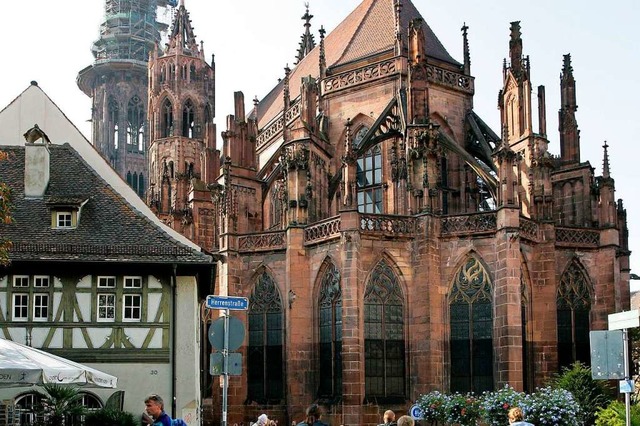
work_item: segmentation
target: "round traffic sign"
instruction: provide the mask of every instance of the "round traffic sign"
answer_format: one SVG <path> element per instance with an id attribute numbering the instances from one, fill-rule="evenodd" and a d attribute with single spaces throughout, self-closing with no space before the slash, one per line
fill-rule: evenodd
<path id="1" fill-rule="evenodd" d="M 418 405 L 416 404 L 411 407 L 409 411 L 409 415 L 415 420 L 419 420 L 423 418 L 423 413 L 424 415 L 422 408 Z"/>
<path id="2" fill-rule="evenodd" d="M 237 350 L 243 343 L 245 335 L 245 330 L 243 322 L 237 318 L 230 316 L 229 319 L 229 333 L 228 350 L 231 351 Z M 211 323 L 208 333 L 208 337 L 211 344 L 216 350 L 224 350 L 225 329 L 224 331 L 225 317 L 221 317 Z"/>

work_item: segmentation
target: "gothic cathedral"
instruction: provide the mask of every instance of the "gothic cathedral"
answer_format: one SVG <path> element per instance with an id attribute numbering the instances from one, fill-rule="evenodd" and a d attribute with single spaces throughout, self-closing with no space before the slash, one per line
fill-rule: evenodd
<path id="1" fill-rule="evenodd" d="M 364 0 L 330 33 L 320 27 L 316 43 L 308 7 L 296 63 L 267 95 L 246 109 L 243 93 L 235 93 L 235 112 L 227 117 L 220 152 L 216 148 L 214 62 L 208 63 L 193 31 L 183 0 L 177 5 L 168 44 L 160 48 L 154 9 L 165 0 L 107 1 L 107 21 L 94 48 L 97 62 L 79 73 L 78 86 L 93 99 L 93 144 L 166 223 L 218 257 L 218 267 L 211 293 L 248 297 L 250 310 L 236 313 L 249 331 L 242 347 L 243 375 L 230 379 L 229 423 L 248 422 L 264 411 L 283 422 L 301 421 L 305 407 L 314 401 L 322 405 L 331 424 L 376 425 L 385 408 L 404 412 L 422 392 L 479 392 L 509 386 L 530 391 L 573 361 L 590 362 L 589 331 L 607 329 L 607 314 L 629 309 L 629 258 L 626 210 L 615 197 L 606 143 L 601 177 L 580 154 L 580 135 L 576 119 L 576 88 L 570 54 L 561 61 L 559 128 L 560 156 L 549 153 L 544 86 L 537 86 L 537 112 L 533 108 L 530 58 L 524 54 L 520 23 L 513 21 L 498 102 L 502 129 L 491 129 L 473 109 L 474 88 L 466 26 L 462 28 L 463 62 L 453 59 L 410 0 Z M 118 26 L 116 5 L 142 9 L 141 37 L 125 41 L 113 34 Z M 202 380 L 209 405 L 205 418 L 219 422 L 221 397 L 217 380 L 204 367 Z M 202 326 L 205 330 L 213 315 L 203 310 Z M 210 349 L 203 341 L 203 364 L 207 366 Z"/>

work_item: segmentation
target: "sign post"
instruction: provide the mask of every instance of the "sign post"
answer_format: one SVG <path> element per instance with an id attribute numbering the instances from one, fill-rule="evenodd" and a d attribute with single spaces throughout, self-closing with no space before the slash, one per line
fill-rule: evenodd
<path id="1" fill-rule="evenodd" d="M 228 390 L 230 351 L 230 334 L 234 333 L 233 342 L 234 350 L 238 348 L 241 343 L 244 339 L 244 328 L 241 322 L 236 319 L 237 323 L 234 322 L 233 331 L 230 326 L 230 310 L 247 310 L 249 303 L 246 297 L 210 295 L 206 299 L 206 307 L 209 309 L 220 309 L 224 310 L 224 317 L 223 339 L 222 348 L 218 347 L 219 343 L 218 337 L 220 333 L 216 333 L 216 321 L 211 325 L 209 333 L 209 339 L 212 345 L 217 349 L 222 351 L 223 361 L 223 369 L 222 373 L 223 383 L 222 414 L 222 426 L 227 426 L 228 398 Z"/>
<path id="2" fill-rule="evenodd" d="M 626 426 L 630 426 L 630 393 L 632 392 L 632 388 L 628 385 L 630 380 L 629 354 L 628 351 L 628 328 L 635 328 L 640 326 L 640 310 L 633 310 L 609 315 L 608 317 L 609 325 L 609 330 L 613 330 L 622 329 L 623 343 L 624 374 L 625 376 L 623 381 L 620 381 L 620 388 L 625 394 L 626 420 Z"/>

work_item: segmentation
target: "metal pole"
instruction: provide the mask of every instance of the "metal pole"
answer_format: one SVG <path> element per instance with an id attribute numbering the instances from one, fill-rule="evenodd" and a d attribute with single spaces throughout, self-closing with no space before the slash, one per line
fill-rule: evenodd
<path id="1" fill-rule="evenodd" d="M 622 329 L 623 343 L 623 351 L 624 367 L 625 381 L 629 382 L 630 378 L 629 354 L 628 352 L 628 339 L 627 328 Z M 625 392 L 625 398 L 626 420 L 626 426 L 631 426 L 630 417 L 630 392 Z"/>
<path id="2" fill-rule="evenodd" d="M 229 309 L 225 309 L 224 312 L 225 317 L 224 324 L 224 338 L 223 361 L 223 381 L 222 422 L 222 426 L 227 426 L 228 396 L 228 367 L 229 353 L 228 349 L 229 345 Z"/>

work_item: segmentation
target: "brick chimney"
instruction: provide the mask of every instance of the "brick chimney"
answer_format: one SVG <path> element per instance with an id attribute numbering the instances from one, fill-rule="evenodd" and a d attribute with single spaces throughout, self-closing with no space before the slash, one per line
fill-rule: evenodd
<path id="1" fill-rule="evenodd" d="M 46 134 L 35 124 L 33 128 L 29 129 L 24 135 L 26 141 L 25 146 L 25 171 L 24 190 L 25 198 L 42 198 L 47 188 L 50 177 L 50 151 L 48 147 L 50 141 Z"/>

